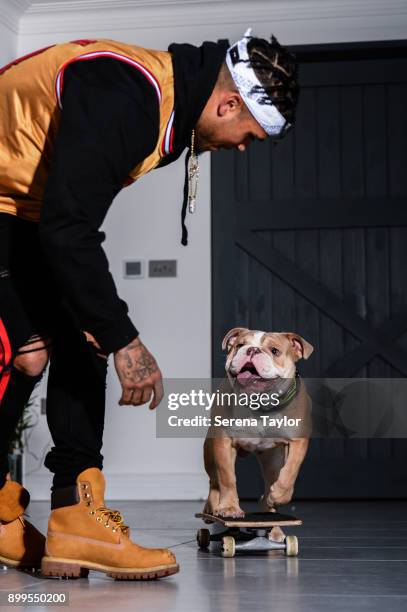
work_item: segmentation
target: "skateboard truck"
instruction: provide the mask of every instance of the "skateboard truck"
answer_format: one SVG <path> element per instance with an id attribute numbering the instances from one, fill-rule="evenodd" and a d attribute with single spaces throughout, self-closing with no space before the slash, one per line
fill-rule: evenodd
<path id="1" fill-rule="evenodd" d="M 301 525 L 302 521 L 293 516 L 276 513 L 251 513 L 242 518 L 222 517 L 204 513 L 194 514 L 206 522 L 215 523 L 213 532 L 206 528 L 197 530 L 197 542 L 200 549 L 208 549 L 211 542 L 220 542 L 222 547 L 222 557 L 234 557 L 236 552 L 255 551 L 283 550 L 287 556 L 298 556 L 298 538 L 294 535 L 287 535 L 282 543 L 270 538 L 271 529 L 276 526 L 296 526 Z"/>

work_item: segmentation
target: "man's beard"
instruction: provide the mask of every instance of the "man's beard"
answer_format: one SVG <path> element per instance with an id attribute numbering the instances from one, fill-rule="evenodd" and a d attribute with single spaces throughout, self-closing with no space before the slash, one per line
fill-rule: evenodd
<path id="1" fill-rule="evenodd" d="M 198 154 L 210 150 L 213 142 L 212 136 L 212 132 L 210 129 L 206 129 L 201 127 L 198 123 L 195 129 L 195 149 Z"/>
<path id="2" fill-rule="evenodd" d="M 197 136 L 197 133 L 195 136 L 195 150 L 197 154 L 200 154 L 208 150 L 208 143 L 203 139 Z"/>

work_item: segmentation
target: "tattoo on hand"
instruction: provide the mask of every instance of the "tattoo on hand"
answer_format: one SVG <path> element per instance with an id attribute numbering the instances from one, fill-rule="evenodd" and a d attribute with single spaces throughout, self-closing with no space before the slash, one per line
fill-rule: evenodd
<path id="1" fill-rule="evenodd" d="M 150 377 L 155 372 L 159 369 L 154 358 L 142 344 L 140 341 L 136 341 L 127 346 L 123 351 L 123 359 L 126 365 L 122 372 L 125 378 L 129 379 L 134 383 L 138 383 L 145 379 Z M 134 351 L 135 349 L 138 353 L 137 356 L 132 355 L 130 351 Z"/>

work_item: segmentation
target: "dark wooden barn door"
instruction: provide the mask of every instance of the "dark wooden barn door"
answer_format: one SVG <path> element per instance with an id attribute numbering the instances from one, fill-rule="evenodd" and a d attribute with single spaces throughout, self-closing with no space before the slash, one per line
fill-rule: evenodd
<path id="1" fill-rule="evenodd" d="M 221 350 L 221 339 L 227 330 L 238 325 L 255 329 L 297 331 L 315 346 L 315 354 L 299 368 L 303 376 L 358 377 L 405 377 L 407 371 L 407 46 L 402 43 L 374 45 L 299 48 L 301 93 L 295 130 L 280 144 L 254 143 L 246 153 L 227 151 L 212 155 L 213 253 L 213 375 L 223 377 L 225 356 Z M 407 440 L 344 440 L 314 439 L 296 487 L 297 497 L 407 497 Z M 240 492 L 243 497 L 256 497 L 261 491 L 261 481 L 255 462 L 245 459 L 238 466 Z"/>

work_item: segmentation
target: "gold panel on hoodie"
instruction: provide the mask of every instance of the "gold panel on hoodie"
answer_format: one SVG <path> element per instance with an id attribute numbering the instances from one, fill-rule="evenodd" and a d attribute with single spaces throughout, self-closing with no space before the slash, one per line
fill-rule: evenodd
<path id="1" fill-rule="evenodd" d="M 52 46 L 15 61 L 0 71 L 0 211 L 33 221 L 39 221 L 41 204 L 47 179 L 61 112 L 57 94 L 64 68 L 73 61 L 91 61 L 92 57 L 111 56 L 131 63 L 136 62 L 160 95 L 160 121 L 159 136 L 154 151 L 131 171 L 124 186 L 136 180 L 157 166 L 169 148 L 171 126 L 174 104 L 174 81 L 171 55 L 167 52 L 151 50 L 111 40 L 104 39 L 91 41 L 76 41 Z"/>

